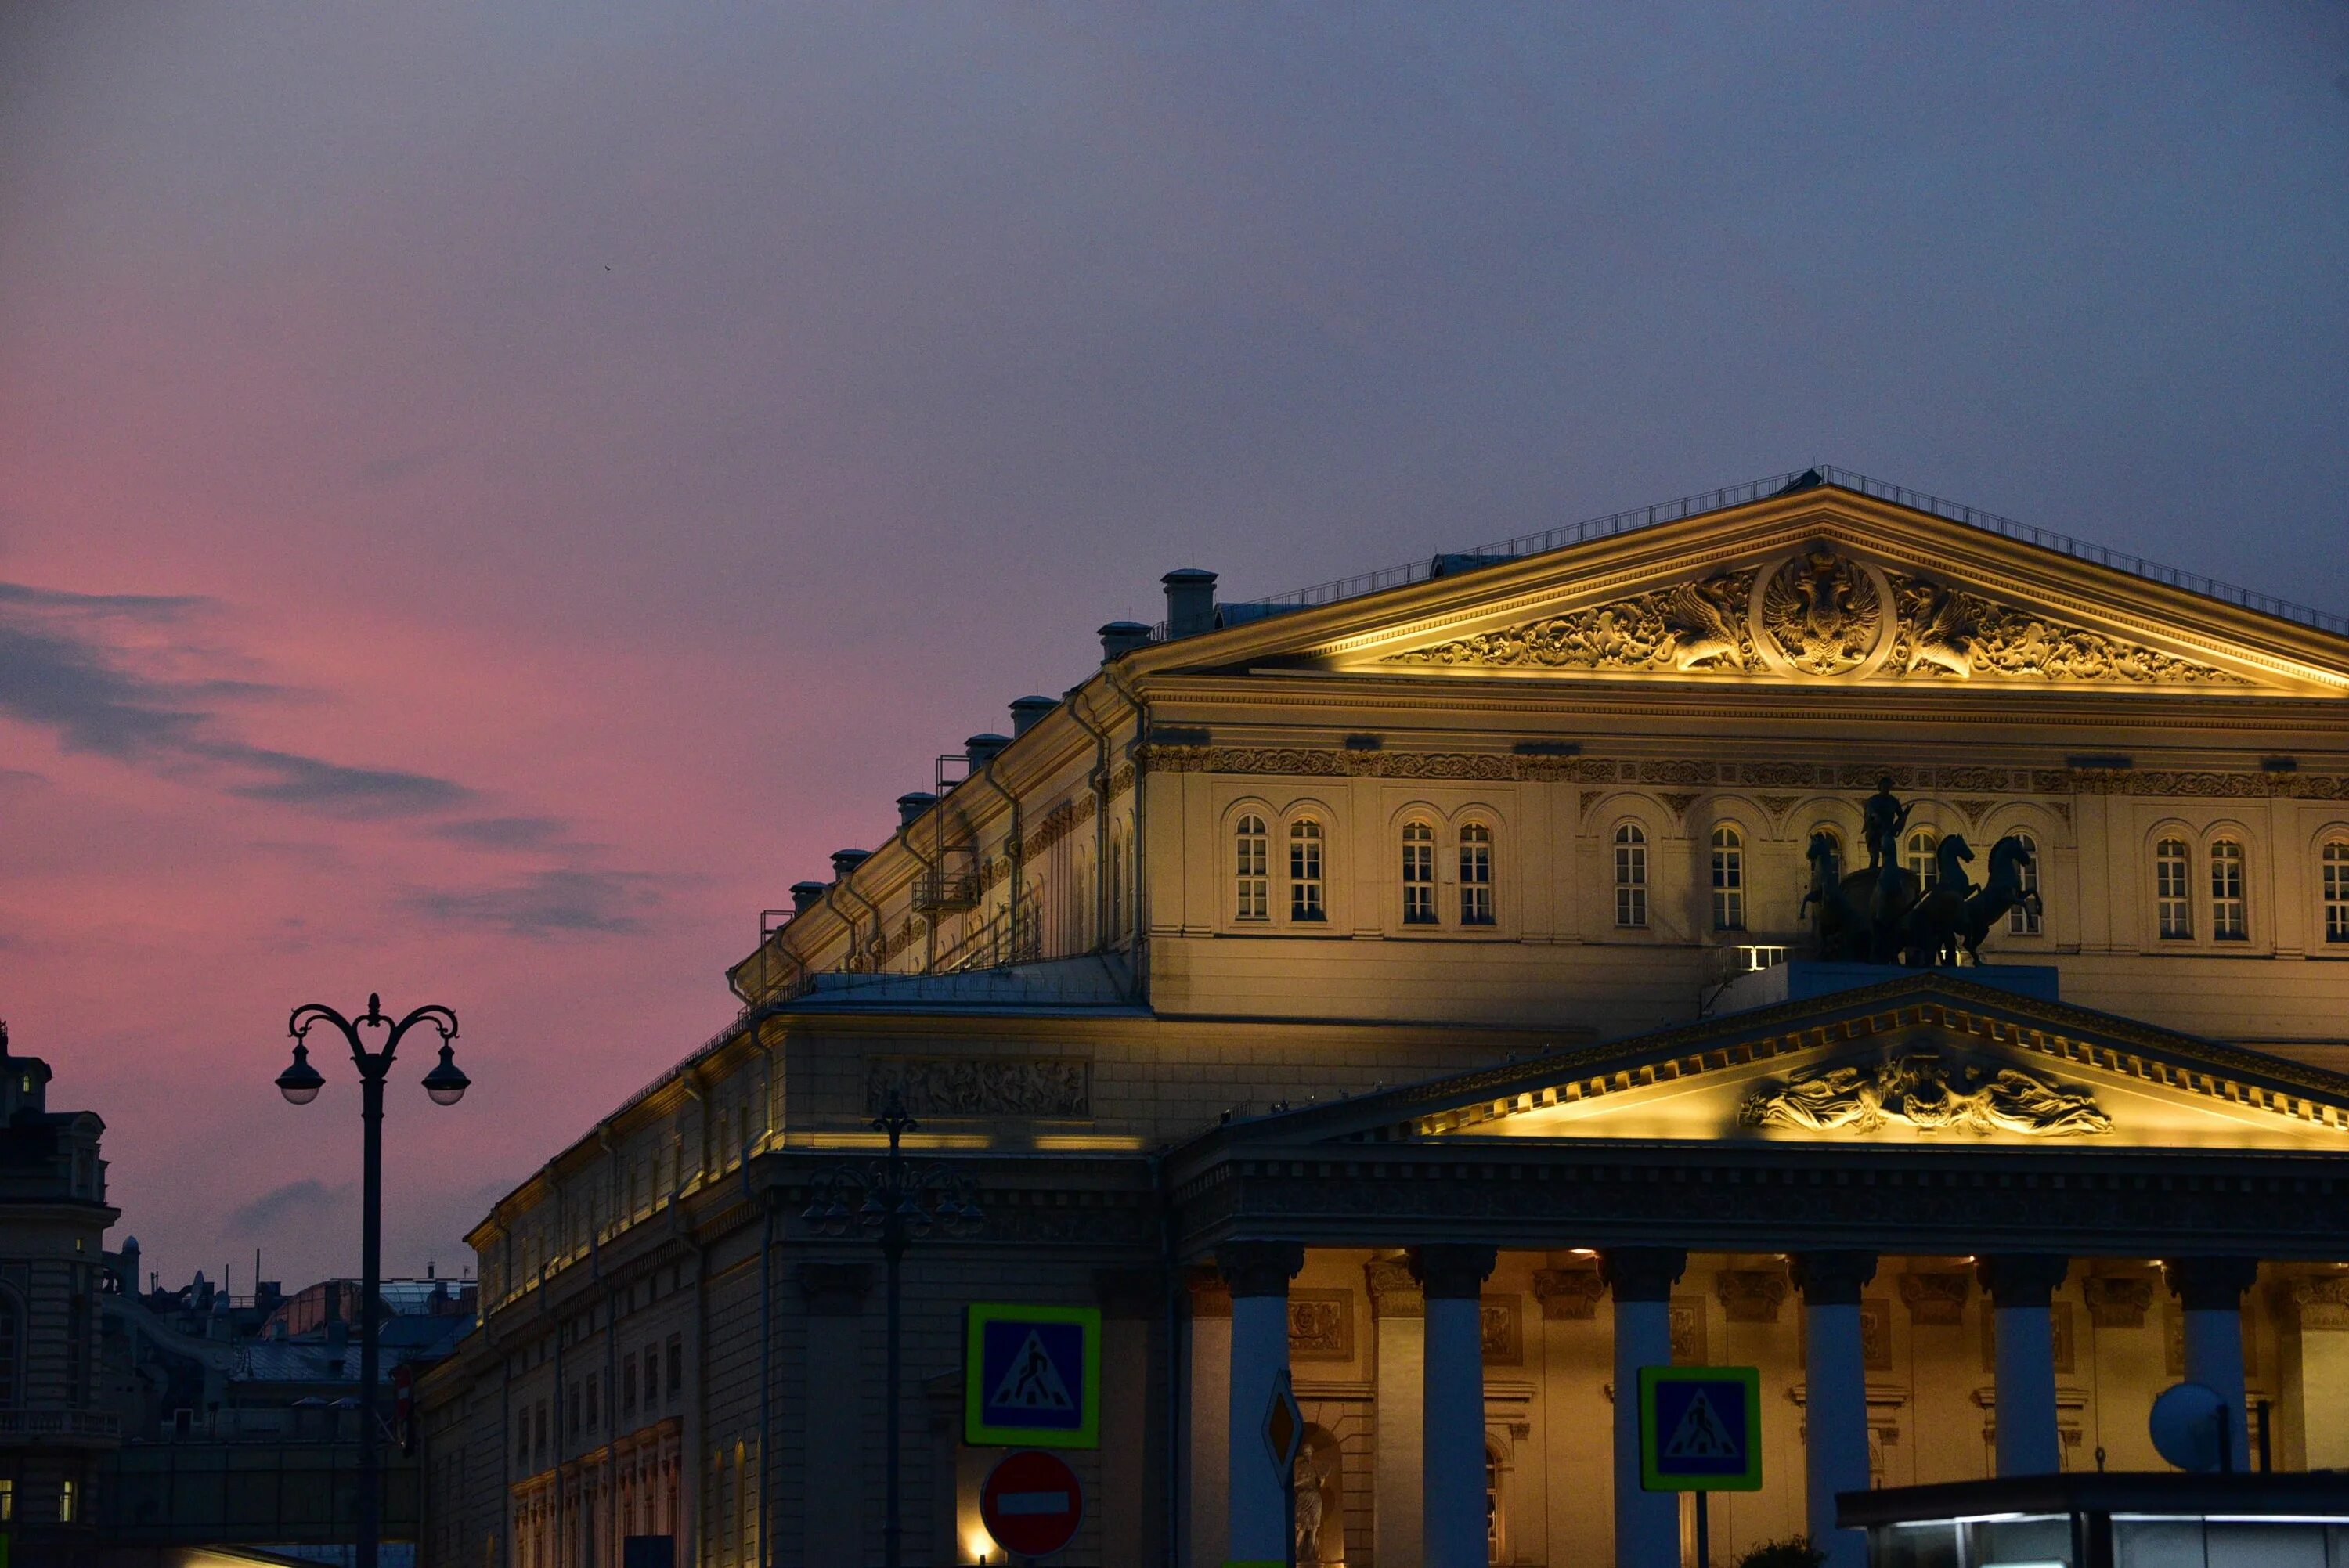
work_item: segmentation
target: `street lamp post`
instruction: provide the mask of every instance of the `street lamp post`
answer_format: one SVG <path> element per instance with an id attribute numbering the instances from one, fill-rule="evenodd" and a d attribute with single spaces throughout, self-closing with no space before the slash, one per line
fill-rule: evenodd
<path id="1" fill-rule="evenodd" d="M 901 1568 L 901 1263 L 912 1242 L 938 1232 L 957 1237 L 975 1233 L 983 1220 L 975 1179 L 942 1162 L 911 1167 L 901 1151 L 902 1137 L 918 1127 L 894 1092 L 872 1128 L 888 1135 L 888 1155 L 866 1166 L 839 1165 L 821 1170 L 811 1181 L 811 1201 L 802 1218 L 818 1235 L 838 1238 L 855 1233 L 878 1242 L 885 1262 L 886 1308 L 885 1568 Z"/>
<path id="2" fill-rule="evenodd" d="M 286 1101 L 302 1106 L 316 1099 L 325 1079 L 307 1059 L 306 1037 L 314 1026 L 330 1024 L 346 1040 L 361 1078 L 364 1137 L 359 1463 L 357 1477 L 357 1568 L 378 1568 L 380 1509 L 378 1412 L 379 1344 L 381 1213 L 381 1127 L 384 1087 L 398 1044 L 411 1027 L 428 1022 L 440 1037 L 440 1061 L 421 1080 L 435 1104 L 452 1105 L 461 1099 L 470 1082 L 454 1063 L 452 1041 L 458 1035 L 457 1016 L 448 1007 L 429 1004 L 395 1021 L 382 1014 L 378 995 L 370 994 L 367 1012 L 354 1019 L 321 1004 L 304 1005 L 292 1013 L 293 1061 L 275 1081 Z M 360 1029 L 388 1030 L 378 1049 L 368 1050 Z"/>

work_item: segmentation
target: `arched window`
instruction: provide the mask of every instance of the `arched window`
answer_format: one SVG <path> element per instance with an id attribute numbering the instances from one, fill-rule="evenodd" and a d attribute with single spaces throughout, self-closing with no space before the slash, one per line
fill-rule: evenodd
<path id="1" fill-rule="evenodd" d="M 2188 847 L 2183 839 L 2167 838 L 2157 842 L 2155 855 L 2158 934 L 2163 940 L 2188 940 L 2192 937 Z"/>
<path id="2" fill-rule="evenodd" d="M 1648 924 L 1648 891 L 1647 841 L 1642 828 L 1627 822 L 1617 830 L 1614 839 L 1615 924 L 1621 928 L 1645 928 Z"/>
<path id="3" fill-rule="evenodd" d="M 1323 834 L 1319 822 L 1302 819 L 1289 826 L 1289 869 L 1290 920 L 1301 922 L 1321 922 L 1327 919 L 1324 893 Z"/>
<path id="4" fill-rule="evenodd" d="M 1905 845 L 1904 868 L 1919 878 L 1920 894 L 1932 890 L 1938 879 L 1938 858 L 1939 835 L 1930 829 L 1919 829 L 1909 833 Z"/>
<path id="5" fill-rule="evenodd" d="M 2324 940 L 2329 944 L 2349 944 L 2349 841 L 2336 841 L 2324 845 L 2322 853 L 2322 893 L 2323 911 Z"/>
<path id="6" fill-rule="evenodd" d="M 1744 894 L 1743 838 L 1734 827 L 1724 825 L 1714 829 L 1711 841 L 1712 923 L 1716 930 L 1732 931 L 1744 928 Z"/>
<path id="7" fill-rule="evenodd" d="M 2031 856 L 2021 869 L 2021 892 L 2036 896 L 2040 889 L 2040 870 L 2038 862 L 2038 847 L 2033 836 L 2025 831 L 2012 835 Z M 2009 934 L 2023 935 L 2038 935 L 2043 934 L 2043 918 L 2036 906 L 2026 903 L 2019 903 L 2010 909 L 2008 918 Z"/>
<path id="8" fill-rule="evenodd" d="M 1493 846 L 1495 838 L 1489 826 L 1473 822 L 1462 826 L 1459 842 L 1461 924 L 1471 926 L 1488 926 L 1495 923 Z"/>
<path id="9" fill-rule="evenodd" d="M 1402 847 L 1402 918 L 1405 924 L 1433 924 L 1437 923 L 1434 879 L 1434 833 L 1431 825 L 1415 820 L 1403 827 Z"/>
<path id="10" fill-rule="evenodd" d="M 2235 841 L 2223 839 L 2213 842 L 2209 851 L 2213 939 L 2240 942 L 2248 938 L 2246 898 L 2246 865 L 2244 847 Z"/>
<path id="11" fill-rule="evenodd" d="M 1268 843 L 1265 822 L 1261 817 L 1250 813 L 1239 819 L 1235 832 L 1236 865 L 1235 897 L 1235 919 L 1241 921 L 1257 922 L 1269 919 L 1268 858 Z"/>

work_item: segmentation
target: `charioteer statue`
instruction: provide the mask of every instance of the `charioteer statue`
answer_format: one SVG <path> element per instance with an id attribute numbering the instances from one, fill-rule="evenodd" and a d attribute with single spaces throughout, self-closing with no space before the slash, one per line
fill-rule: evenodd
<path id="1" fill-rule="evenodd" d="M 2024 878 L 2034 859 L 2026 841 L 2010 833 L 1992 846 L 1987 882 L 1977 890 L 1964 868 L 1975 856 L 1961 834 L 1949 834 L 1937 844 L 1931 882 L 1902 865 L 1899 842 L 1915 803 L 1900 801 L 1888 775 L 1863 805 L 1863 830 L 1870 855 L 1868 870 L 1845 872 L 1837 836 L 1824 829 L 1812 834 L 1808 849 L 1813 878 L 1797 914 L 1809 913 L 1817 956 L 1824 960 L 1930 966 L 1959 964 L 1961 952 L 1981 964 L 1980 944 L 1998 920 L 2018 905 L 2041 914 L 2040 895 L 2025 887 Z"/>

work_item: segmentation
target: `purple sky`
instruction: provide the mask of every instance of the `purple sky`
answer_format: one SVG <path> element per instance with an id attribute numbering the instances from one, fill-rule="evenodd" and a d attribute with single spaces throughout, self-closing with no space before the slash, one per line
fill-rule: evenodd
<path id="1" fill-rule="evenodd" d="M 277 1099 L 285 1015 L 298 1001 L 455 1006 L 474 1096 L 437 1112 L 404 1071 L 389 1119 L 391 1265 L 450 1264 L 487 1202 L 730 1016 L 722 975 L 788 883 L 880 837 L 936 754 L 1089 669 L 1100 621 L 1158 616 L 1157 574 L 1197 563 L 1247 596 L 1824 459 L 2336 610 L 2349 600 L 2349 13 L 2333 5 L 1744 8 L 1223 7 L 409 4 L 385 8 L 66 4 L 0 13 L 0 1015 L 57 1068 L 57 1101 L 105 1115 L 118 1202 L 167 1280 L 228 1261 L 247 1290 L 254 1245 L 289 1284 L 356 1266 L 357 1090 L 347 1062 L 307 1111 Z"/>

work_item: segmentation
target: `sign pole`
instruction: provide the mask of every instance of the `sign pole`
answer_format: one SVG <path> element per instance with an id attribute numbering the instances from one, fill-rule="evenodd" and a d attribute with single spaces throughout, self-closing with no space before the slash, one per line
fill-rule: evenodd
<path id="1" fill-rule="evenodd" d="M 1709 1491 L 1700 1489 L 1694 1492 L 1694 1519 L 1695 1553 L 1697 1568 L 1711 1568 L 1708 1511 Z"/>

